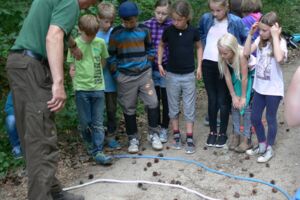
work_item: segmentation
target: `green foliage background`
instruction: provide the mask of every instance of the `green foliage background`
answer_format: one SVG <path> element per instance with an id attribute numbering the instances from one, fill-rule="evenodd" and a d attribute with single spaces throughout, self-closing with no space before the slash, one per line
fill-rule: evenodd
<path id="1" fill-rule="evenodd" d="M 26 15 L 30 7 L 32 0 L 24 0 L 12 1 L 0 0 L 0 115 L 0 178 L 4 176 L 9 168 L 20 165 L 23 162 L 14 161 L 10 153 L 10 147 L 4 126 L 5 114 L 3 110 L 6 97 L 9 89 L 5 71 L 5 65 L 7 54 L 15 39 Z M 291 33 L 300 33 L 300 5 L 299 0 L 263 0 L 263 12 L 274 11 L 278 13 L 284 31 Z M 71 81 L 66 72 L 66 83 L 65 85 L 68 97 L 68 100 L 64 110 L 57 115 L 57 125 L 60 133 L 73 129 L 77 127 L 77 122 Z M 208 11 L 207 0 L 189 0 L 192 6 L 194 13 L 193 23 L 196 27 L 198 21 L 203 13 Z M 140 21 L 143 21 L 152 17 L 153 13 L 154 0 L 135 0 L 141 10 Z M 116 7 L 120 4 L 121 0 L 110 0 Z M 90 12 L 96 14 L 97 10 L 95 7 L 83 12 Z M 119 24 L 120 20 L 117 17 L 115 24 Z M 143 108 L 139 106 L 139 110 L 142 112 Z"/>

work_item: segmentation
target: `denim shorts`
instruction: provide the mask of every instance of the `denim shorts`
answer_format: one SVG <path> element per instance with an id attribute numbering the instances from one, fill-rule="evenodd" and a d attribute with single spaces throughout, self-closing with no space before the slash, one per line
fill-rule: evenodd
<path id="1" fill-rule="evenodd" d="M 170 119 L 177 119 L 180 111 L 180 107 L 181 97 L 182 99 L 183 105 L 183 109 L 184 117 L 186 122 L 194 122 L 195 120 L 195 111 L 196 93 L 196 89 L 195 76 L 194 72 L 186 74 L 177 74 L 169 72 L 167 72 L 166 79 L 166 88 L 168 96 L 169 114 Z"/>

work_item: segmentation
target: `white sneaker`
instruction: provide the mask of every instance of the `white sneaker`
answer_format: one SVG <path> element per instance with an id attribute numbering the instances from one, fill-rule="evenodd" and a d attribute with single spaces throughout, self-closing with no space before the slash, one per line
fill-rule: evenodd
<path id="1" fill-rule="evenodd" d="M 264 154 L 258 157 L 257 162 L 260 163 L 264 163 L 269 161 L 273 156 L 273 151 L 271 146 L 269 146 Z"/>
<path id="2" fill-rule="evenodd" d="M 135 138 L 131 139 L 129 142 L 128 153 L 137 153 L 139 150 L 139 141 Z"/>
<path id="3" fill-rule="evenodd" d="M 246 154 L 251 156 L 255 155 L 264 154 L 266 150 L 264 146 L 263 148 L 262 144 L 261 147 L 257 146 L 251 149 L 246 150 Z"/>
<path id="4" fill-rule="evenodd" d="M 160 140 L 162 143 L 166 143 L 168 140 L 168 130 L 164 128 L 161 128 L 159 136 Z"/>
<path id="5" fill-rule="evenodd" d="M 163 147 L 162 143 L 159 137 L 156 133 L 152 134 L 148 134 L 148 138 L 147 138 L 150 143 L 151 141 L 152 147 L 155 151 L 156 150 L 162 150 L 163 148 Z"/>

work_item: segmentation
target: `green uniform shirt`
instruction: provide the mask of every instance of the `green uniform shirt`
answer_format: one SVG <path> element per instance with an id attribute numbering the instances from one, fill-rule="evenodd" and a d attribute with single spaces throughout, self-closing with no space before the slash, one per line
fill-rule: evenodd
<path id="1" fill-rule="evenodd" d="M 75 40 L 79 49 L 82 51 L 83 56 L 81 60 L 75 60 L 71 55 L 70 50 L 68 53 L 67 62 L 75 64 L 75 76 L 73 82 L 74 90 L 90 91 L 101 90 L 105 90 L 105 85 L 102 67 L 101 63 L 101 59 L 105 59 L 109 57 L 106 45 L 104 40 L 100 38 L 95 38 L 92 42 L 88 43 L 84 41 L 79 37 L 75 39 Z"/>
<path id="2" fill-rule="evenodd" d="M 47 58 L 46 47 L 46 38 L 48 30 L 50 25 L 55 25 L 61 28 L 64 32 L 66 37 L 70 33 L 76 22 L 79 15 L 79 7 L 78 0 L 34 0 L 32 4 L 28 15 L 25 20 L 21 30 L 11 50 L 25 49 L 30 50 L 43 56 Z"/>

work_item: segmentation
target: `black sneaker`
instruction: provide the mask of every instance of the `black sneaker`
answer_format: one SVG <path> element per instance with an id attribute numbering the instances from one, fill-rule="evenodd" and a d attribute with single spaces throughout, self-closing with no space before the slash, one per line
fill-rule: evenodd
<path id="1" fill-rule="evenodd" d="M 207 146 L 212 147 L 216 145 L 217 135 L 218 134 L 214 134 L 212 131 L 208 136 L 206 143 Z"/>
<path id="2" fill-rule="evenodd" d="M 218 148 L 221 148 L 225 146 L 227 139 L 227 135 L 223 134 L 219 134 L 217 138 L 216 145 L 214 145 Z"/>

